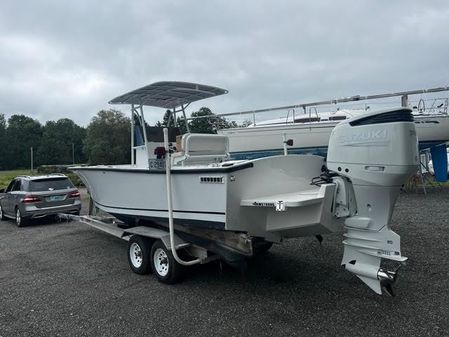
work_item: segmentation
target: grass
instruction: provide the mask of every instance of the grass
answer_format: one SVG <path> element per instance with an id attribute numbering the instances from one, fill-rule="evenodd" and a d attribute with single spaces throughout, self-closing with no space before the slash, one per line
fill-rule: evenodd
<path id="1" fill-rule="evenodd" d="M 30 170 L 13 170 L 11 171 L 0 171 L 0 189 L 2 188 L 6 188 L 12 179 L 19 175 L 32 175 Z"/>

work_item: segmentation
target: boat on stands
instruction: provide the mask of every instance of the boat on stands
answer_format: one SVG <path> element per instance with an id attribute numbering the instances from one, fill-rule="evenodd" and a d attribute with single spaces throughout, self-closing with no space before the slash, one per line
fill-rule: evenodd
<path id="1" fill-rule="evenodd" d="M 285 141 L 289 140 L 288 152 L 292 154 L 311 154 L 323 156 L 327 155 L 329 139 L 333 128 L 342 121 L 358 116 L 362 116 L 370 111 L 363 109 L 342 109 L 338 108 L 332 112 L 326 112 L 318 113 L 317 108 L 341 103 L 356 102 L 365 100 L 401 97 L 401 105 L 412 109 L 414 120 L 416 127 L 420 151 L 427 150 L 432 153 L 432 157 L 437 158 L 437 170 L 443 172 L 447 171 L 446 145 L 449 141 L 449 129 L 448 98 L 431 99 L 431 104 L 426 105 L 425 100 L 421 98 L 415 106 L 410 104 L 409 98 L 414 95 L 429 94 L 449 90 L 449 86 L 429 89 L 416 90 L 387 94 L 379 94 L 367 96 L 357 96 L 275 108 L 224 114 L 218 115 L 223 117 L 242 116 L 251 116 L 254 122 L 246 127 L 219 130 L 218 134 L 228 135 L 231 157 L 235 159 L 251 159 L 282 154 L 284 153 Z M 261 121 L 256 123 L 256 114 L 279 110 L 289 111 L 285 117 Z M 447 180 L 447 174 L 442 174 L 440 179 Z"/>
<path id="2" fill-rule="evenodd" d="M 71 168 L 81 179 L 88 189 L 94 206 L 127 223 L 133 236 L 130 240 L 129 255 L 133 270 L 142 271 L 142 263 L 148 259 L 145 252 L 150 251 L 155 273 L 159 280 L 169 283 L 174 282 L 173 270 L 176 266 L 208 262 L 213 254 L 234 265 L 268 248 L 274 243 L 280 243 L 289 238 L 321 235 L 344 231 L 342 265 L 357 276 L 377 293 L 390 292 L 398 268 L 407 258 L 401 255 L 400 238 L 390 227 L 392 211 L 401 186 L 417 169 L 418 159 L 416 128 L 411 110 L 403 107 L 371 112 L 345 120 L 332 128 L 326 158 L 314 155 L 282 155 L 246 160 L 230 160 L 229 139 L 226 135 L 183 134 L 176 151 L 173 146 L 178 131 L 146 126 L 143 106 L 155 107 L 185 115 L 185 108 L 192 102 L 226 93 L 224 89 L 195 83 L 177 82 L 158 82 L 111 99 L 110 104 L 129 104 L 131 108 L 131 159 L 128 165 L 75 166 Z M 141 238 L 146 228 L 168 231 L 169 239 L 152 241 L 151 250 Z M 386 259 L 396 266 L 386 270 L 381 264 Z M 181 239 L 184 244 L 176 244 L 176 238 Z"/>

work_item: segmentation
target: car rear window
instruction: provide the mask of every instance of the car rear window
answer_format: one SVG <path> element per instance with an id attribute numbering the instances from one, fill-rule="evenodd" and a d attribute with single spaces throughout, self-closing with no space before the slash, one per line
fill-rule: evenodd
<path id="1" fill-rule="evenodd" d="M 66 178 L 54 178 L 52 179 L 46 179 L 34 180 L 30 181 L 29 186 L 29 191 L 33 192 L 42 191 L 69 189 L 74 188 L 74 187 L 70 180 Z"/>

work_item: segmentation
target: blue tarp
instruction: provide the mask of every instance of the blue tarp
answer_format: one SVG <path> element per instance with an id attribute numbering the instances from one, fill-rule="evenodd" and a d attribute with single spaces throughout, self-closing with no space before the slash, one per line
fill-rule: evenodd
<path id="1" fill-rule="evenodd" d="M 437 146 L 431 147 L 431 153 L 433 165 L 435 176 L 436 181 L 440 182 L 444 182 L 448 181 L 448 168 L 447 151 L 445 143 Z"/>

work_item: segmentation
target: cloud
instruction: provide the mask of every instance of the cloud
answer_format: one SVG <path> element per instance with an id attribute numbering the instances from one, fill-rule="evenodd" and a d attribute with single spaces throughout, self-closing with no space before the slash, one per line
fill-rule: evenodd
<path id="1" fill-rule="evenodd" d="M 449 63 L 449 4 L 444 1 L 325 1 L 315 2 L 283 1 L 168 1 L 79 1 L 67 2 L 42 0 L 30 2 L 2 1 L 0 7 L 0 114 L 23 113 L 43 121 L 68 117 L 85 126 L 99 109 L 108 108 L 107 101 L 124 92 L 160 80 L 190 81 L 220 86 L 230 90 L 228 95 L 191 105 L 193 109 L 206 105 L 218 112 L 224 112 L 298 103 L 318 99 L 448 85 Z M 156 114 L 150 118 L 159 119 L 160 115 Z"/>

